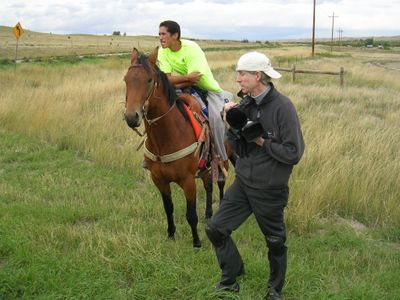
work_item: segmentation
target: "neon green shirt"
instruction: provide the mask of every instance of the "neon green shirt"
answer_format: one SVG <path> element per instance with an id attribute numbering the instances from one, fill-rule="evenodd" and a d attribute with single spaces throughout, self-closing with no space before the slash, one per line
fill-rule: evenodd
<path id="1" fill-rule="evenodd" d="M 170 50 L 169 48 L 159 48 L 158 55 L 158 64 L 160 69 L 165 73 L 169 74 L 174 72 L 180 75 L 185 75 L 194 72 L 200 72 L 201 76 L 199 82 L 195 86 L 205 90 L 216 92 L 221 92 L 222 90 L 218 83 L 214 78 L 203 51 L 195 42 L 188 40 L 181 39 L 181 49 L 175 52 Z"/>

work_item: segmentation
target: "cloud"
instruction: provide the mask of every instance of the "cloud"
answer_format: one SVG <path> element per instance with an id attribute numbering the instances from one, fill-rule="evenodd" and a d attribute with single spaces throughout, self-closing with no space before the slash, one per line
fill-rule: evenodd
<path id="1" fill-rule="evenodd" d="M 130 35 L 157 35 L 159 22 L 169 19 L 177 21 L 182 26 L 182 35 L 188 37 L 202 38 L 268 40 L 268 39 L 305 38 L 310 37 L 312 28 L 313 2 L 309 0 L 184 0 L 151 0 L 143 1 L 121 0 L 117 1 L 91 0 L 82 0 L 78 2 L 61 0 L 39 0 L 21 1 L 17 0 L 12 3 L 0 2 L 0 10 L 3 16 L 0 21 L 1 25 L 14 26 L 19 20 L 24 28 L 42 32 L 69 33 L 110 34 L 115 30 L 125 32 Z M 340 0 L 318 0 L 316 8 L 316 23 L 317 37 L 330 37 L 332 19 L 328 17 L 334 12 L 338 16 L 335 20 L 335 28 L 341 28 L 344 32 L 344 36 L 357 36 L 388 35 L 399 34 L 400 22 L 398 17 L 400 1 L 392 0 L 382 0 L 378 3 L 374 0 L 354 0 L 350 1 Z"/>

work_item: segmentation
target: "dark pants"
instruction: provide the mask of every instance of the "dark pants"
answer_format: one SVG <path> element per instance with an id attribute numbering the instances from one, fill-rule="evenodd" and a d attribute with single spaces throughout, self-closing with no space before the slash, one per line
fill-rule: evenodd
<path id="1" fill-rule="evenodd" d="M 221 283 L 226 284 L 231 284 L 236 281 L 236 277 L 241 274 L 243 267 L 243 262 L 241 257 L 235 244 L 231 238 L 231 233 L 235 230 L 253 213 L 260 228 L 266 239 L 268 250 L 268 255 L 270 270 L 270 277 L 267 286 L 275 288 L 279 293 L 282 289 L 285 279 L 287 256 L 287 249 L 285 245 L 286 237 L 286 231 L 284 221 L 284 209 L 287 203 L 288 197 L 288 187 L 268 189 L 253 189 L 243 184 L 237 177 L 234 182 L 227 191 L 222 201 L 219 209 L 216 213 L 206 225 L 206 232 L 210 240 L 215 247 L 217 258 L 222 272 Z"/>

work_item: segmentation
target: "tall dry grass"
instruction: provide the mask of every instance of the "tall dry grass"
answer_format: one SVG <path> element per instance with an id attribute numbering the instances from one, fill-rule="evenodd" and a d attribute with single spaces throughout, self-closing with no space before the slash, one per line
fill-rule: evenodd
<path id="1" fill-rule="evenodd" d="M 1 117 L 2 125 L 27 134 L 38 136 L 50 142 L 59 144 L 61 148 L 75 148 L 99 162 L 115 167 L 127 166 L 127 161 L 131 162 L 133 156 L 132 131 L 123 123 L 124 93 L 124 85 L 123 81 L 124 69 L 123 61 L 116 59 L 111 59 L 99 65 L 89 64 L 54 66 L 50 65 L 20 65 L 15 73 L 12 69 L 2 72 L 1 87 L 4 92 L 1 95 Z"/>
<path id="2" fill-rule="evenodd" d="M 292 99 L 298 111 L 306 143 L 306 151 L 302 160 L 295 168 L 291 180 L 291 194 L 287 217 L 289 228 L 302 233 L 318 222 L 321 217 L 338 214 L 345 217 L 353 218 L 370 226 L 377 226 L 392 230 L 400 225 L 400 207 L 397 202 L 400 197 L 400 152 L 397 147 L 400 140 L 400 101 L 398 97 L 400 90 L 399 72 L 388 70 L 368 63 L 371 59 L 392 60 L 395 53 L 380 54 L 378 58 L 369 58 L 364 52 L 348 51 L 325 57 L 321 55 L 311 60 L 307 55 L 309 49 L 290 47 L 278 49 L 263 50 L 274 62 L 279 57 L 298 57 L 297 68 L 337 71 L 341 65 L 345 68 L 345 86 L 342 90 L 336 76 L 299 74 L 294 84 L 289 73 L 275 83 L 277 88 Z M 15 72 L 10 68 L 0 69 L 0 121 L 2 127 L 42 138 L 63 148 L 73 148 L 100 163 L 112 167 L 138 170 L 143 150 L 135 151 L 141 140 L 127 127 L 122 118 L 125 87 L 122 79 L 130 60 L 114 57 L 91 63 L 49 65 L 41 64 L 20 64 Z M 216 77 L 224 88 L 234 93 L 239 89 L 235 81 L 234 63 L 245 50 L 206 52 Z M 142 176 L 143 172 L 136 172 L 136 176 Z"/>

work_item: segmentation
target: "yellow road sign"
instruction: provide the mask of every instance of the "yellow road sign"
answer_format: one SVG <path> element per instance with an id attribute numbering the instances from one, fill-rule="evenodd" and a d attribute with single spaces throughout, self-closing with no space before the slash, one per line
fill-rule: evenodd
<path id="1" fill-rule="evenodd" d="M 13 27 L 13 31 L 17 39 L 19 39 L 22 35 L 24 31 L 20 23 L 19 22 Z"/>

